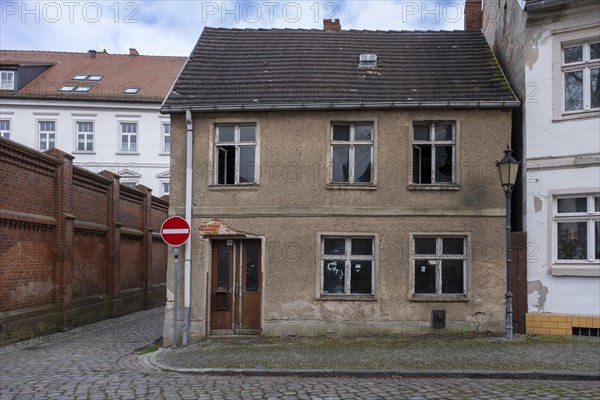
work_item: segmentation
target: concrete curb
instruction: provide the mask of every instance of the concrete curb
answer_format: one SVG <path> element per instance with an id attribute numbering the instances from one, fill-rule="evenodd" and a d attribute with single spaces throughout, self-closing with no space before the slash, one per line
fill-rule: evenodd
<path id="1" fill-rule="evenodd" d="M 400 377 L 409 378 L 456 378 L 479 379 L 560 380 L 600 381 L 600 373 L 588 371 L 555 371 L 549 370 L 543 371 L 475 370 L 418 370 L 386 369 L 293 369 L 271 368 L 186 368 L 174 367 L 164 364 L 157 360 L 157 356 L 166 349 L 159 349 L 158 351 L 140 356 L 139 361 L 142 365 L 155 367 L 165 371 L 203 375 L 229 376 L 233 375 L 252 376 L 285 376 L 308 377 L 345 377 L 378 378 Z"/>

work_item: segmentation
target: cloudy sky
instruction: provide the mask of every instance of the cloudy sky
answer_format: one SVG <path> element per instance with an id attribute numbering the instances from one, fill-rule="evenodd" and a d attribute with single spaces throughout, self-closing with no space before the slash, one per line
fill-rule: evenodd
<path id="1" fill-rule="evenodd" d="M 74 0 L 58 1 L 24 1 L 0 0 L 1 9 L 0 49 L 64 51 L 83 52 L 92 49 L 101 51 L 105 49 L 110 53 L 127 53 L 130 47 L 136 48 L 141 54 L 164 55 L 189 55 L 204 26 L 234 28 L 288 28 L 321 29 L 323 18 L 340 18 L 343 29 L 418 30 L 446 30 L 463 29 L 464 0 L 400 0 L 377 1 L 339 0 L 333 1 L 301 0 L 211 1 L 203 0 L 173 1 L 169 0 L 151 1 L 78 1 Z"/>

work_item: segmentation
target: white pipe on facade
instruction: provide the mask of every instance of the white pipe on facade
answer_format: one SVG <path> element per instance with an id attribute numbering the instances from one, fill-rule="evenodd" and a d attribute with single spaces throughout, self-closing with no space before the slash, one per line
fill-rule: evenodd
<path id="1" fill-rule="evenodd" d="M 185 198 L 185 218 L 191 228 L 192 225 L 192 179 L 193 137 L 193 129 L 192 114 L 189 108 L 186 112 L 186 175 Z M 189 238 L 185 245 L 184 276 L 184 301 L 183 318 L 182 341 L 182 345 L 187 345 L 188 341 L 189 326 L 190 320 L 190 301 L 191 279 L 191 254 L 192 234 Z"/>

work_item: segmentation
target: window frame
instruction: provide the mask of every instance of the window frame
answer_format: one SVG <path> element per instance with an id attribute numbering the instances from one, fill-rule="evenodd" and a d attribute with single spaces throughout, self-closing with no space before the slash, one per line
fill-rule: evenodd
<path id="1" fill-rule="evenodd" d="M 552 74 L 553 94 L 553 117 L 555 121 L 595 117 L 600 116 L 600 107 L 591 108 L 591 69 L 600 68 L 600 59 L 590 60 L 590 44 L 600 43 L 597 35 L 600 25 L 594 25 L 573 29 L 560 31 L 554 33 L 553 44 L 553 70 Z M 579 110 L 566 110 L 565 77 L 566 72 L 582 71 L 583 79 L 583 109 Z M 580 62 L 564 63 L 564 49 L 578 46 L 583 46 L 583 60 Z"/>
<path id="2" fill-rule="evenodd" d="M 118 120 L 118 135 L 117 148 L 118 146 L 117 154 L 139 154 L 140 144 L 140 125 L 139 121 L 135 120 Z M 131 141 L 129 137 L 128 141 L 128 150 L 123 150 L 122 145 L 122 137 L 124 133 L 131 137 L 131 133 L 123 132 L 122 128 L 124 124 L 136 124 L 136 130 L 135 134 L 136 138 L 136 149 L 131 151 Z"/>
<path id="3" fill-rule="evenodd" d="M 409 271 L 410 281 L 409 286 L 410 290 L 409 297 L 410 301 L 428 301 L 435 302 L 470 301 L 470 276 L 472 268 L 471 247 L 471 234 L 467 232 L 415 232 L 409 234 L 410 246 L 410 260 Z M 436 293 L 416 293 L 415 289 L 415 262 L 418 260 L 430 260 L 435 258 L 437 261 L 450 260 L 463 260 L 463 293 L 442 293 L 442 263 L 438 262 L 436 265 Z M 459 255 L 443 254 L 442 248 L 443 238 L 463 238 L 463 254 Z M 436 254 L 416 254 L 416 250 L 415 239 L 422 238 L 436 238 Z"/>
<path id="4" fill-rule="evenodd" d="M 160 154 L 163 155 L 169 155 L 170 153 L 170 137 L 171 123 L 169 122 L 161 122 L 160 126 L 161 132 L 160 136 L 161 144 Z M 166 137 L 169 137 L 169 149 L 166 149 L 165 142 Z M 166 126 L 170 127 L 169 128 L 169 132 L 167 134 L 165 131 Z"/>
<path id="5" fill-rule="evenodd" d="M 214 169 L 213 178 L 213 186 L 221 188 L 230 187 L 242 187 L 255 186 L 259 184 L 260 175 L 259 160 L 259 150 L 260 146 L 259 135 L 259 126 L 257 122 L 250 121 L 246 122 L 235 122 L 221 121 L 213 124 L 213 133 L 212 137 L 213 143 L 212 147 L 213 165 Z M 235 149 L 235 162 L 234 183 L 219 183 L 219 147 L 232 145 Z M 254 146 L 254 162 L 255 166 L 254 175 L 254 182 L 240 182 L 240 148 L 245 147 L 251 147 Z M 240 126 L 248 126 L 249 124 L 255 127 L 255 141 L 248 141 L 240 142 Z M 234 141 L 219 143 L 219 127 L 229 127 L 234 126 Z"/>
<path id="6" fill-rule="evenodd" d="M 161 181 L 160 182 L 160 188 L 161 196 L 168 195 L 170 195 L 170 181 L 163 180 Z M 164 184 L 169 185 L 169 190 L 167 191 L 164 190 Z"/>
<path id="7" fill-rule="evenodd" d="M 571 267 L 581 266 L 600 267 L 600 259 L 595 259 L 595 238 L 600 232 L 596 232 L 595 226 L 595 222 L 600 221 L 600 210 L 595 212 L 595 197 L 600 197 L 600 192 L 587 191 L 578 193 L 556 193 L 552 195 L 551 220 L 551 233 L 550 237 L 552 253 L 551 265 L 553 265 L 553 273 L 555 272 L 556 266 Z M 558 259 L 558 223 L 568 223 L 570 222 L 586 222 L 587 248 L 585 259 Z M 558 199 L 568 199 L 571 198 L 586 198 L 586 212 L 562 213 L 558 213 Z"/>
<path id="8" fill-rule="evenodd" d="M 8 118 L 0 118 L 0 125 L 3 121 L 7 122 L 8 126 L 8 129 L 2 129 L 2 126 L 0 126 L 0 137 L 4 138 L 5 139 L 10 140 L 12 123 L 12 120 Z"/>
<path id="9" fill-rule="evenodd" d="M 58 124 L 56 119 L 37 119 L 36 122 L 37 130 L 36 128 L 37 136 L 37 149 L 40 151 L 45 151 L 56 147 L 58 136 L 57 132 L 58 130 Z M 46 147 L 42 148 L 41 144 L 42 144 L 41 136 L 43 132 L 47 135 L 54 132 L 54 143 L 51 147 L 50 145 L 49 135 L 46 139 Z M 46 122 L 50 122 L 54 123 L 54 131 L 42 131 L 41 128 L 41 124 Z"/>
<path id="10" fill-rule="evenodd" d="M 16 75 L 15 71 L 5 70 L 0 70 L 0 90 L 13 91 L 15 90 L 16 84 Z M 2 80 L 2 74 L 7 74 L 11 76 L 11 77 L 12 78 L 5 81 L 9 83 L 5 88 L 4 84 L 4 80 Z"/>
<path id="11" fill-rule="evenodd" d="M 378 234 L 367 232 L 319 232 L 317 236 L 317 275 L 318 279 L 317 290 L 317 299 L 324 300 L 375 300 L 377 291 L 377 276 L 379 249 Z M 345 260 L 345 273 L 348 277 L 345 282 L 344 293 L 329 293 L 324 291 L 325 280 L 324 271 L 324 263 L 325 259 Z M 371 272 L 371 293 L 351 293 L 351 264 L 353 260 L 360 260 L 371 261 L 372 265 Z M 351 239 L 372 239 L 372 255 L 351 255 Z M 325 239 L 345 239 L 345 253 L 343 256 L 337 255 L 325 255 Z"/>
<path id="12" fill-rule="evenodd" d="M 96 138 L 95 131 L 96 125 L 94 120 L 75 120 L 74 122 L 75 136 L 74 147 L 73 153 L 80 153 L 95 154 L 95 136 Z M 84 131 L 84 150 L 79 150 L 79 136 L 80 134 L 78 125 L 82 123 L 92 123 L 91 142 L 91 150 L 87 150 L 88 137 L 90 133 Z"/>
<path id="13" fill-rule="evenodd" d="M 412 121 L 409 151 L 410 151 L 410 182 L 409 186 L 418 187 L 455 186 L 458 184 L 458 122 L 455 120 L 447 120 L 441 119 L 439 120 L 418 120 Z M 431 183 L 426 183 L 414 182 L 414 164 L 416 161 L 414 158 L 414 146 L 419 144 L 424 145 L 428 144 L 432 146 L 431 165 Z M 436 171 L 435 164 L 436 160 L 435 153 L 435 147 L 440 145 L 452 146 L 452 155 L 453 159 L 452 172 L 452 180 L 449 182 L 435 182 L 435 176 Z M 436 140 L 435 135 L 435 129 L 436 125 L 452 125 L 452 140 Z M 429 125 L 429 140 L 415 140 L 415 125 Z"/>
<path id="14" fill-rule="evenodd" d="M 329 127 L 329 162 L 330 168 L 328 168 L 328 184 L 332 186 L 345 186 L 349 187 L 372 186 L 376 185 L 375 161 L 376 127 L 376 121 L 373 119 L 366 119 L 364 120 L 335 120 L 330 122 Z M 371 177 L 370 182 L 355 182 L 355 145 L 362 146 L 370 145 L 371 173 Z M 333 180 L 334 168 L 334 146 L 340 146 L 345 145 L 350 146 L 348 160 L 349 165 L 348 178 L 347 182 Z M 357 141 L 355 138 L 355 125 L 365 125 L 370 124 L 372 128 L 372 136 L 370 141 Z M 345 125 L 350 126 L 349 141 L 344 141 L 334 140 L 334 125 Z"/>

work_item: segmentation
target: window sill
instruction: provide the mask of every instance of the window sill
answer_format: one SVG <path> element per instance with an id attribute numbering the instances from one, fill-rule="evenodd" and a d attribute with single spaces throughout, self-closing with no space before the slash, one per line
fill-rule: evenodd
<path id="1" fill-rule="evenodd" d="M 345 184 L 331 183 L 326 185 L 326 189 L 331 190 L 377 190 L 377 185 L 371 184 Z"/>
<path id="2" fill-rule="evenodd" d="M 468 302 L 469 300 L 468 296 L 464 294 L 443 294 L 439 295 L 435 294 L 413 294 L 409 301 L 422 302 Z"/>
<path id="3" fill-rule="evenodd" d="M 162 156 L 170 156 L 170 153 L 168 152 L 161 152 L 157 155 Z"/>
<path id="4" fill-rule="evenodd" d="M 370 301 L 374 302 L 378 301 L 374 295 L 338 295 L 324 294 L 320 296 L 315 300 L 322 301 Z"/>
<path id="5" fill-rule="evenodd" d="M 116 152 L 117 155 L 138 155 L 141 153 L 137 152 L 126 152 L 120 151 L 122 152 Z"/>
<path id="6" fill-rule="evenodd" d="M 569 276 L 592 277 L 600 277 L 600 263 L 580 264 L 572 264 L 553 264 L 551 270 L 551 275 L 556 276 Z"/>
<path id="7" fill-rule="evenodd" d="M 74 151 L 70 154 L 87 154 L 92 155 L 97 153 L 94 151 Z"/>
<path id="8" fill-rule="evenodd" d="M 234 185 L 236 184 L 232 185 L 209 185 L 209 191 L 221 191 L 221 190 L 225 191 L 232 190 L 258 190 L 260 185 L 256 184 L 240 184 Z"/>
<path id="9" fill-rule="evenodd" d="M 594 110 L 590 111 L 586 111 L 567 113 L 557 116 L 551 122 L 562 122 L 571 120 L 582 119 L 596 118 L 600 117 L 600 110 Z"/>
<path id="10" fill-rule="evenodd" d="M 409 184 L 406 188 L 410 191 L 425 191 L 430 190 L 451 191 L 457 191 L 461 189 L 461 185 L 454 183 L 449 184 Z"/>

